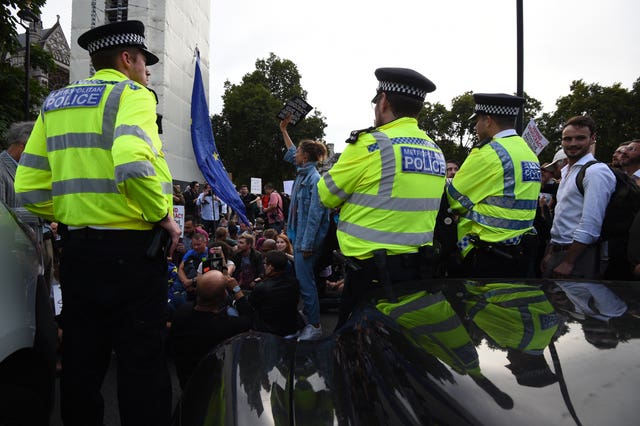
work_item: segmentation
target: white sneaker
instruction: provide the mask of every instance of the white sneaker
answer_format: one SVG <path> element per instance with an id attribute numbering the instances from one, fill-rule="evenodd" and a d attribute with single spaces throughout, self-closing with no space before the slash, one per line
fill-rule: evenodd
<path id="1" fill-rule="evenodd" d="M 299 330 L 295 332 L 295 333 L 284 336 L 284 339 L 297 339 L 299 336 L 301 332 L 301 330 Z"/>
<path id="2" fill-rule="evenodd" d="M 317 340 L 322 338 L 322 330 L 321 326 L 315 327 L 311 324 L 307 324 L 302 330 L 298 338 L 298 341 Z"/>

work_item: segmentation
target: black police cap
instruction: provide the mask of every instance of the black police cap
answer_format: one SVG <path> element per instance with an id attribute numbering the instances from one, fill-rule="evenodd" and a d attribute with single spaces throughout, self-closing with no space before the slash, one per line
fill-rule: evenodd
<path id="1" fill-rule="evenodd" d="M 377 90 L 377 95 L 381 92 L 394 93 L 411 97 L 424 101 L 426 94 L 434 91 L 436 88 L 435 84 L 421 74 L 411 69 L 403 68 L 379 68 L 375 71 L 375 75 L 379 82 Z M 371 102 L 375 102 L 377 96 Z"/>
<path id="2" fill-rule="evenodd" d="M 474 113 L 469 119 L 475 118 L 479 114 L 502 116 L 517 116 L 526 99 L 521 97 L 505 94 L 497 94 L 477 93 L 473 95 L 475 103 Z"/>
<path id="3" fill-rule="evenodd" d="M 90 55 L 103 50 L 118 47 L 135 47 L 141 50 L 144 54 L 146 58 L 146 64 L 151 65 L 155 64 L 160 60 L 157 56 L 147 50 L 144 34 L 145 28 L 142 22 L 136 20 L 115 22 L 97 27 L 96 27 L 82 34 L 78 39 L 78 45 L 88 51 Z"/>

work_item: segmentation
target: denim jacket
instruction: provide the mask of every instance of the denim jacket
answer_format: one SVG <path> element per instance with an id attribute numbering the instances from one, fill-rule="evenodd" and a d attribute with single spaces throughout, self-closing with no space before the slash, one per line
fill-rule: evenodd
<path id="1" fill-rule="evenodd" d="M 287 229 L 287 234 L 293 244 L 294 250 L 305 251 L 319 251 L 329 228 L 329 209 L 325 208 L 319 199 L 317 187 L 317 183 L 320 179 L 320 175 L 317 170 L 315 162 L 309 162 L 297 168 L 297 174 L 292 190 Z M 285 154 L 284 160 L 295 165 L 296 146 L 292 146 Z"/>

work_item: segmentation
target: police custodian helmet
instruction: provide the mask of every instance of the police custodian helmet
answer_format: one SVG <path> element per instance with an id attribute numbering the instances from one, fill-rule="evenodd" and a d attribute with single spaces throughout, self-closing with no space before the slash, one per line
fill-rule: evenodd
<path id="1" fill-rule="evenodd" d="M 118 47 L 134 47 L 140 49 L 144 54 L 146 58 L 146 65 L 152 65 L 157 63 L 160 59 L 155 55 L 146 49 L 144 33 L 145 28 L 142 22 L 136 20 L 115 22 L 90 29 L 78 38 L 78 45 L 89 52 L 90 55 L 103 50 Z"/>
<path id="2" fill-rule="evenodd" d="M 434 91 L 436 88 L 435 84 L 421 74 L 411 69 L 403 68 L 379 68 L 375 70 L 375 75 L 379 82 L 376 95 L 371 102 L 377 103 L 378 96 L 381 92 L 398 94 L 424 101 L 426 94 Z"/>
<path id="3" fill-rule="evenodd" d="M 473 96 L 475 103 L 474 113 L 468 118 L 471 119 L 475 118 L 478 114 L 513 117 L 517 116 L 525 101 L 522 97 L 498 93 L 494 94 L 482 93 L 475 93 Z"/>

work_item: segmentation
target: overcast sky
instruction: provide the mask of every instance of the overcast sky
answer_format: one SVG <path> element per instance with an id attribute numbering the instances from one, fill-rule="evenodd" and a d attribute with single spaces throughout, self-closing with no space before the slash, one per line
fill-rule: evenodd
<path id="1" fill-rule="evenodd" d="M 224 80 L 239 84 L 243 75 L 254 70 L 255 59 L 265 58 L 272 52 L 295 63 L 302 77 L 302 86 L 308 93 L 308 102 L 323 113 L 327 120 L 326 141 L 334 143 L 340 152 L 350 131 L 373 125 L 373 113 L 370 102 L 377 84 L 373 73 L 376 68 L 389 66 L 413 68 L 431 79 L 438 89 L 427 97 L 427 101 L 444 103 L 449 108 L 451 99 L 467 91 L 515 93 L 516 87 L 516 0 L 455 0 L 445 1 L 423 0 L 328 0 L 313 2 L 276 2 L 261 0 L 211 0 L 210 113 L 221 112 Z M 628 89 L 640 75 L 640 2 L 636 0 L 524 0 L 524 88 L 527 93 L 541 101 L 546 112 L 555 109 L 555 101 L 568 93 L 571 81 L 579 79 L 608 86 L 618 81 Z M 43 20 L 45 27 L 54 25 L 57 13 L 68 38 L 71 24 L 71 0 L 48 0 L 44 8 Z"/>

